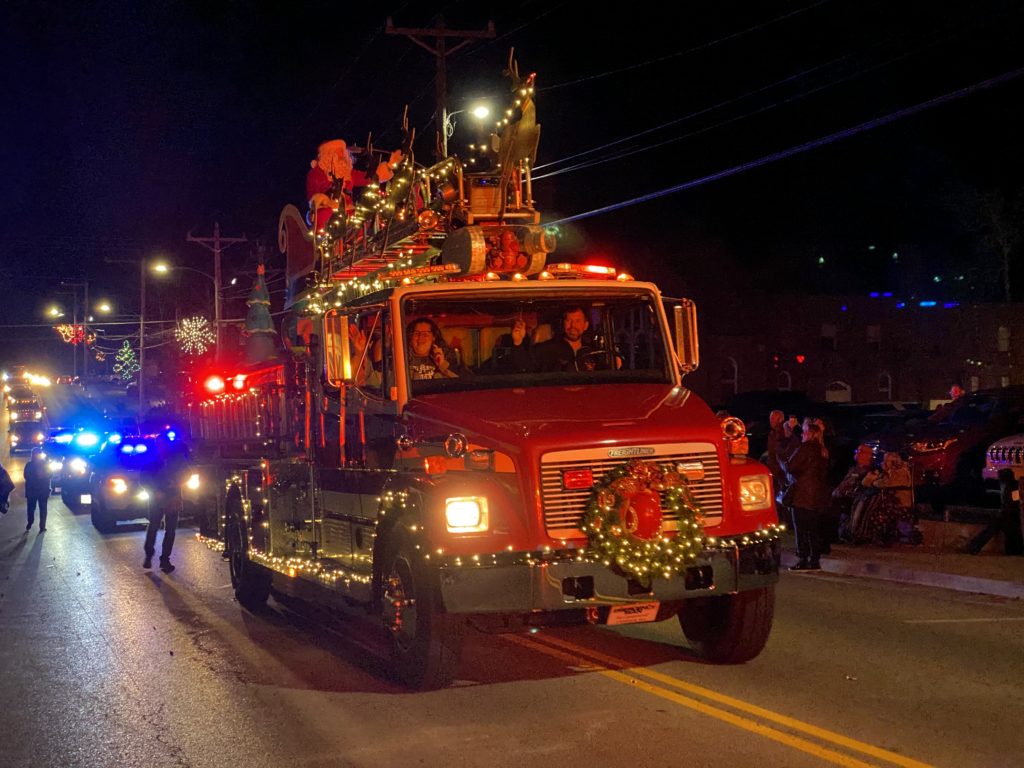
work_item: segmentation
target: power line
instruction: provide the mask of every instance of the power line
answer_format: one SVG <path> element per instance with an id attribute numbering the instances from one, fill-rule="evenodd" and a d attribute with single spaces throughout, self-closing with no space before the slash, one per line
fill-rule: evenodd
<path id="1" fill-rule="evenodd" d="M 992 88 L 1024 75 L 1023 67 L 889 114 L 799 145 L 674 186 L 624 201 L 550 222 L 545 226 L 557 226 L 621 209 L 689 189 L 772 163 L 896 121 L 901 119 L 972 94 L 978 91 Z"/>
<path id="2" fill-rule="evenodd" d="M 707 49 L 801 14 L 827 3 L 832 0 L 821 0 L 815 3 L 779 16 L 764 22 L 690 48 L 645 61 L 597 74 L 537 89 L 538 92 L 544 92 L 595 80 L 680 57 L 699 51 Z"/>

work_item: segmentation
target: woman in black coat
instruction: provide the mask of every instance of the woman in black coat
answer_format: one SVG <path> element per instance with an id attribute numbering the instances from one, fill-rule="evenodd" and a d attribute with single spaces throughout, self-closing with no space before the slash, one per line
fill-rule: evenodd
<path id="1" fill-rule="evenodd" d="M 801 444 L 794 454 L 780 463 L 792 479 L 795 487 L 792 503 L 792 518 L 799 560 L 790 570 L 820 570 L 820 557 L 823 544 L 822 517 L 827 514 L 830 501 L 830 487 L 828 483 L 828 453 L 824 445 L 821 427 L 813 423 L 804 427 Z"/>

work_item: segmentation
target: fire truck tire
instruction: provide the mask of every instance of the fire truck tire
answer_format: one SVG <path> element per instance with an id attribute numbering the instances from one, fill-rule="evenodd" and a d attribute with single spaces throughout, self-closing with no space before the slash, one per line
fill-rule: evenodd
<path id="1" fill-rule="evenodd" d="M 248 539 L 241 507 L 241 496 L 235 488 L 228 492 L 226 503 L 227 519 L 226 544 L 231 582 L 235 596 L 239 603 L 249 611 L 256 612 L 265 606 L 269 596 L 273 577 L 269 570 L 251 561 L 248 555 Z"/>
<path id="2" fill-rule="evenodd" d="M 686 601 L 678 616 L 684 635 L 699 656 L 708 661 L 721 664 L 740 664 L 755 658 L 763 649 L 767 641 L 773 622 L 775 594 L 773 586 L 741 592 L 731 595 L 693 599 Z"/>
<path id="3" fill-rule="evenodd" d="M 436 582 L 437 575 L 428 570 L 407 537 L 400 536 L 385 551 L 384 566 L 381 572 L 383 621 L 391 641 L 391 658 L 396 677 L 409 687 L 424 690 L 440 688 L 448 684 L 456 672 L 460 657 L 465 624 L 439 609 L 440 599 Z"/>

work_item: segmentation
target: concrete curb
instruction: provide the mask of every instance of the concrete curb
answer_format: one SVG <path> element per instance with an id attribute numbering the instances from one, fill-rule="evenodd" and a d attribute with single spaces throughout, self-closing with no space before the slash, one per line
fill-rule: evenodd
<path id="1" fill-rule="evenodd" d="M 1024 584 L 1012 582 L 924 570 L 914 570 L 903 567 L 867 561 L 842 559 L 831 557 L 821 557 L 821 563 L 823 572 L 921 585 L 965 592 L 985 594 L 1014 599 L 1024 599 Z M 786 551 L 782 558 L 783 567 L 788 567 L 798 562 L 796 556 Z"/>

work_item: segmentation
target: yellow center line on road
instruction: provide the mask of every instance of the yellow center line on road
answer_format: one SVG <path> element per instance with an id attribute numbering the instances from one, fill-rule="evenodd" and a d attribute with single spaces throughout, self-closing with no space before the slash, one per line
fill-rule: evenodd
<path id="1" fill-rule="evenodd" d="M 596 671 L 600 674 L 736 726 L 839 765 L 850 766 L 865 766 L 870 764 L 768 726 L 638 679 L 644 677 L 662 685 L 670 686 L 836 745 L 906 768 L 931 768 L 930 765 L 804 722 L 717 692 L 646 668 L 632 666 L 627 662 L 549 635 L 525 637 L 509 636 L 504 638 L 578 665 L 582 658 L 600 664 Z"/>

